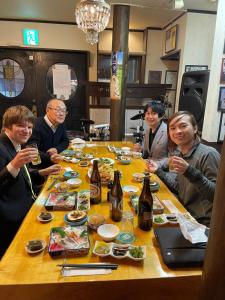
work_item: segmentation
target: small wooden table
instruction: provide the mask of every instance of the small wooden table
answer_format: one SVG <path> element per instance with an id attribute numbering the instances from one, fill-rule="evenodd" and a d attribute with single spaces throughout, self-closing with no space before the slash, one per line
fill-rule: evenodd
<path id="1" fill-rule="evenodd" d="M 136 262 L 128 259 L 100 258 L 93 255 L 92 251 L 95 241 L 100 239 L 96 233 L 90 233 L 91 247 L 88 256 L 67 259 L 67 263 L 103 262 L 113 262 L 119 264 L 119 268 L 108 275 L 61 277 L 60 269 L 57 264 L 63 263 L 63 258 L 52 259 L 47 250 L 33 257 L 26 253 L 25 246 L 28 240 L 35 239 L 44 239 L 48 244 L 51 227 L 65 225 L 63 219 L 65 212 L 53 211 L 54 218 L 50 223 L 42 224 L 37 219 L 38 214 L 43 210 L 43 205 L 48 194 L 47 188 L 53 179 L 49 178 L 43 190 L 27 215 L 17 234 L 0 263 L 0 293 L 2 298 L 9 300 L 13 299 L 22 300 L 30 299 L 34 300 L 53 299 L 147 299 L 154 297 L 158 299 L 189 299 L 197 299 L 201 277 L 201 268 L 189 268 L 169 269 L 163 262 L 152 230 L 148 232 L 144 232 L 137 228 L 137 217 L 135 217 L 135 234 L 136 238 L 135 245 L 147 245 L 147 258 L 142 262 Z M 121 185 L 136 185 L 141 192 L 142 184 L 133 181 L 132 174 L 136 172 L 142 172 L 145 168 L 144 159 L 132 159 L 131 165 L 122 165 L 115 161 L 114 168 L 122 171 Z M 152 179 L 160 182 L 160 188 L 157 194 L 160 200 L 170 199 L 181 212 L 186 211 L 170 191 L 156 176 L 152 174 Z M 108 222 L 113 223 L 109 217 L 109 205 L 106 199 L 107 187 L 103 187 L 102 191 L 103 199 L 101 204 L 92 206 L 89 214 L 96 213 L 104 214 Z M 80 167 L 76 164 L 68 163 L 63 163 L 63 166 L 69 166 L 73 169 L 78 171 L 83 182 L 79 189 L 89 189 L 89 180 L 87 175 L 88 167 Z M 115 154 L 108 151 L 107 147 L 108 143 L 98 143 L 98 148 L 84 148 L 88 152 L 94 152 L 102 157 L 109 157 L 115 159 Z M 124 210 L 130 209 L 129 197 L 124 195 Z M 110 142 L 116 146 L 128 146 L 123 142 Z"/>

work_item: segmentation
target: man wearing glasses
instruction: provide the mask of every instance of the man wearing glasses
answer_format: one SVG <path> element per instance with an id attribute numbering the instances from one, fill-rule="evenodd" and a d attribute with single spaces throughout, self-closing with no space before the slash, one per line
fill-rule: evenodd
<path id="1" fill-rule="evenodd" d="M 67 135 L 65 126 L 64 122 L 67 114 L 66 106 L 62 100 L 54 99 L 48 101 L 46 108 L 46 114 L 44 117 L 40 117 L 36 120 L 32 135 L 28 143 L 28 144 L 32 143 L 36 143 L 40 152 L 42 162 L 41 167 L 49 165 L 49 164 L 58 162 L 61 158 L 59 154 L 61 152 L 67 148 L 69 144 L 69 140 Z"/>

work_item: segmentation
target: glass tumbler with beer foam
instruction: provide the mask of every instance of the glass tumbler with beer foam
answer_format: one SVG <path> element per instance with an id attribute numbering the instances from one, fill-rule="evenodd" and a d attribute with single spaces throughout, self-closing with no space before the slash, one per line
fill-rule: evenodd
<path id="1" fill-rule="evenodd" d="M 173 157 L 175 156 L 179 156 L 177 157 L 181 156 L 181 152 L 180 151 L 176 149 L 177 150 L 172 151 L 174 152 L 169 153 L 168 166 L 169 164 L 169 172 L 173 172 L 176 173 L 176 170 L 174 168 L 173 161 Z"/>
<path id="2" fill-rule="evenodd" d="M 36 143 L 31 143 L 33 144 L 29 144 L 25 147 L 28 148 L 33 148 L 37 149 L 37 154 L 36 158 L 32 161 L 32 165 L 37 165 L 41 164 L 41 159 L 40 154 L 38 150 L 38 147 Z"/>

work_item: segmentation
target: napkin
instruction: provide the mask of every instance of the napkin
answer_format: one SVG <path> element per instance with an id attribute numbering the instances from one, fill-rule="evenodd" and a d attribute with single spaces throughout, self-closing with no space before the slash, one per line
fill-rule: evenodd
<path id="1" fill-rule="evenodd" d="M 71 143 L 74 144 L 85 144 L 86 142 L 86 141 L 80 138 L 75 138 L 71 140 Z"/>
<path id="2" fill-rule="evenodd" d="M 187 219 L 183 214 L 179 213 L 178 212 L 177 217 L 180 227 L 181 231 L 184 237 L 192 243 L 194 244 L 197 243 L 206 243 L 208 240 L 208 238 L 205 233 L 207 229 L 207 227 L 206 226 L 199 223 L 195 220 L 191 219 Z"/>
<path id="3" fill-rule="evenodd" d="M 62 268 L 62 272 L 61 270 L 62 276 L 66 276 L 66 277 L 70 276 L 74 276 L 91 275 L 95 275 L 110 274 L 112 273 L 112 269 L 103 269 L 105 268 L 100 269 L 96 269 L 78 268 Z"/>

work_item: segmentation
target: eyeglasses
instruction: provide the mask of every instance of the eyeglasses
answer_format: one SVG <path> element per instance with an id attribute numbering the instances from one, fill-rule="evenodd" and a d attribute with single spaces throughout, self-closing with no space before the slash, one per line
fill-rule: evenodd
<path id="1" fill-rule="evenodd" d="M 48 108 L 53 110 L 57 113 L 55 114 L 60 114 L 61 113 L 66 115 L 69 113 L 64 109 L 62 109 L 49 107 Z"/>

